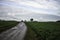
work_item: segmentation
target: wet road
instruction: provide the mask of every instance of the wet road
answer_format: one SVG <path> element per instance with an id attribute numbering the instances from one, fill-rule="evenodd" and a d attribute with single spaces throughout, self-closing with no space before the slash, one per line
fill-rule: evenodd
<path id="1" fill-rule="evenodd" d="M 0 40 L 24 40 L 24 36 L 25 36 L 27 29 L 26 25 L 22 22 L 17 25 L 17 26 L 10 29 L 0 34 Z"/>

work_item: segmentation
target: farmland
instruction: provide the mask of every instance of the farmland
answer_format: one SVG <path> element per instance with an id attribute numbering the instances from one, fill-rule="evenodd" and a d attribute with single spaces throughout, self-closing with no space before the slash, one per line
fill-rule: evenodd
<path id="1" fill-rule="evenodd" d="M 60 22 L 25 22 L 25 23 L 27 26 L 28 30 L 26 35 L 25 40 L 60 40 Z"/>
<path id="2" fill-rule="evenodd" d="M 15 21 L 4 21 L 0 20 L 0 33 L 13 27 L 17 25 L 19 22 Z"/>

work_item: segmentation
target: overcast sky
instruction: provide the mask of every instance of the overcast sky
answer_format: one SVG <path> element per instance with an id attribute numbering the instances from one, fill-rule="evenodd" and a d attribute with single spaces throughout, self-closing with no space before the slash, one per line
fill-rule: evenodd
<path id="1" fill-rule="evenodd" d="M 0 0 L 0 19 L 10 20 L 14 19 L 15 20 L 29 20 L 30 18 L 34 18 L 34 20 L 43 21 L 51 21 L 60 20 L 60 0 Z"/>

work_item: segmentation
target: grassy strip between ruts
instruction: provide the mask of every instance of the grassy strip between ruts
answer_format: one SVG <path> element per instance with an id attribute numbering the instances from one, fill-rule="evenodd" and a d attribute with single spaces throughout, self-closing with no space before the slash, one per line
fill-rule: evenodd
<path id="1" fill-rule="evenodd" d="M 0 20 L 0 33 L 2 33 L 2 32 L 11 28 L 17 25 L 19 22 L 15 21 L 4 21 Z"/>
<path id="2" fill-rule="evenodd" d="M 60 40 L 60 22 L 25 22 L 28 28 L 27 34 L 26 35 L 25 40 Z"/>

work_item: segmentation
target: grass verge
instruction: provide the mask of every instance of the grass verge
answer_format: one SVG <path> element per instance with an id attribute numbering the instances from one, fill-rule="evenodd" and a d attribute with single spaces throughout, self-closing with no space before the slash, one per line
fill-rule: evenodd
<path id="1" fill-rule="evenodd" d="M 4 21 L 0 20 L 0 33 L 2 33 L 2 32 L 7 30 L 17 25 L 19 22 L 13 21 Z"/>

